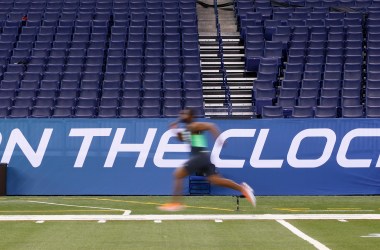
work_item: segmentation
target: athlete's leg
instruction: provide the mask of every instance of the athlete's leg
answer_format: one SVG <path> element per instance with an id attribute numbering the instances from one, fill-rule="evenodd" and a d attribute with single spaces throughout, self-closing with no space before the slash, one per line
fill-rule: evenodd
<path id="1" fill-rule="evenodd" d="M 188 172 L 185 167 L 183 167 L 176 169 L 176 171 L 174 173 L 174 188 L 173 197 L 173 201 L 177 202 L 183 194 L 183 179 L 187 176 L 189 175 Z"/>
<path id="2" fill-rule="evenodd" d="M 173 202 L 164 204 L 158 207 L 159 210 L 166 211 L 180 211 L 184 209 L 185 207 L 181 204 L 180 200 L 183 194 L 183 179 L 187 176 L 189 175 L 188 172 L 185 167 L 182 167 L 177 169 L 176 170 L 173 175 L 174 179 L 174 187 L 172 199 L 172 201 Z"/>
<path id="3" fill-rule="evenodd" d="M 208 179 L 210 183 L 216 185 L 225 187 L 233 189 L 241 192 L 248 200 L 253 206 L 256 206 L 256 199 L 253 193 L 253 189 L 250 187 L 245 183 L 243 183 L 240 185 L 233 181 L 222 177 L 217 174 L 213 174 L 208 176 Z"/>
<path id="4" fill-rule="evenodd" d="M 243 191 L 243 187 L 235 182 L 229 179 L 224 178 L 217 174 L 213 174 L 209 176 L 208 175 L 208 179 L 210 183 L 216 185 L 225 187 L 233 189 L 241 192 Z"/>

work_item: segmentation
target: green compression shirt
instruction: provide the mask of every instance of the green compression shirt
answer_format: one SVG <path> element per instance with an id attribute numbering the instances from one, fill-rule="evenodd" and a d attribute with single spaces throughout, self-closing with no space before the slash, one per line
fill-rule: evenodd
<path id="1" fill-rule="evenodd" d="M 192 134 L 191 137 L 191 145 L 192 147 L 196 147 L 207 148 L 207 141 L 204 135 L 202 134 Z"/>

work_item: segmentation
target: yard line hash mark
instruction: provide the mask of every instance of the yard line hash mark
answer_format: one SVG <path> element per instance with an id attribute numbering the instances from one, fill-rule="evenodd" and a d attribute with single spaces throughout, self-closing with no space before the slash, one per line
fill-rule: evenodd
<path id="1" fill-rule="evenodd" d="M 311 244 L 319 250 L 330 250 L 330 249 L 318 241 L 312 238 L 304 233 L 300 230 L 284 220 L 275 220 L 289 230 L 294 234 L 304 240 Z"/>

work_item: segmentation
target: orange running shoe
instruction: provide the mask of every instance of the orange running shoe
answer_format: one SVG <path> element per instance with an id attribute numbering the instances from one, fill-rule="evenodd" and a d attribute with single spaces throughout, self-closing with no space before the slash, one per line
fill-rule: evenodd
<path id="1" fill-rule="evenodd" d="M 255 207 L 256 207 L 256 197 L 254 195 L 254 191 L 249 185 L 244 182 L 241 185 L 243 189 L 242 193 L 249 202 Z"/>
<path id="2" fill-rule="evenodd" d="M 178 203 L 167 203 L 157 207 L 159 210 L 164 211 L 174 212 L 184 210 L 185 208 L 186 207 L 182 204 L 177 202 Z"/>

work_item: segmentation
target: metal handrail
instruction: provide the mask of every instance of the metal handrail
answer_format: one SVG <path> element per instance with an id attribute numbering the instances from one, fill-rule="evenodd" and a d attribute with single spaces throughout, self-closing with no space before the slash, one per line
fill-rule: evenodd
<path id="1" fill-rule="evenodd" d="M 219 55 L 221 59 L 221 66 L 220 70 L 222 74 L 222 86 L 220 86 L 224 89 L 225 93 L 225 98 L 224 105 L 226 105 L 228 109 L 228 115 L 230 116 L 232 112 L 231 98 L 229 84 L 228 86 L 227 73 L 225 67 L 224 61 L 223 48 L 223 43 L 220 26 L 218 14 L 218 7 L 217 0 L 214 0 L 214 11 L 216 18 L 216 27 L 218 43 L 219 48 L 218 51 Z"/>

